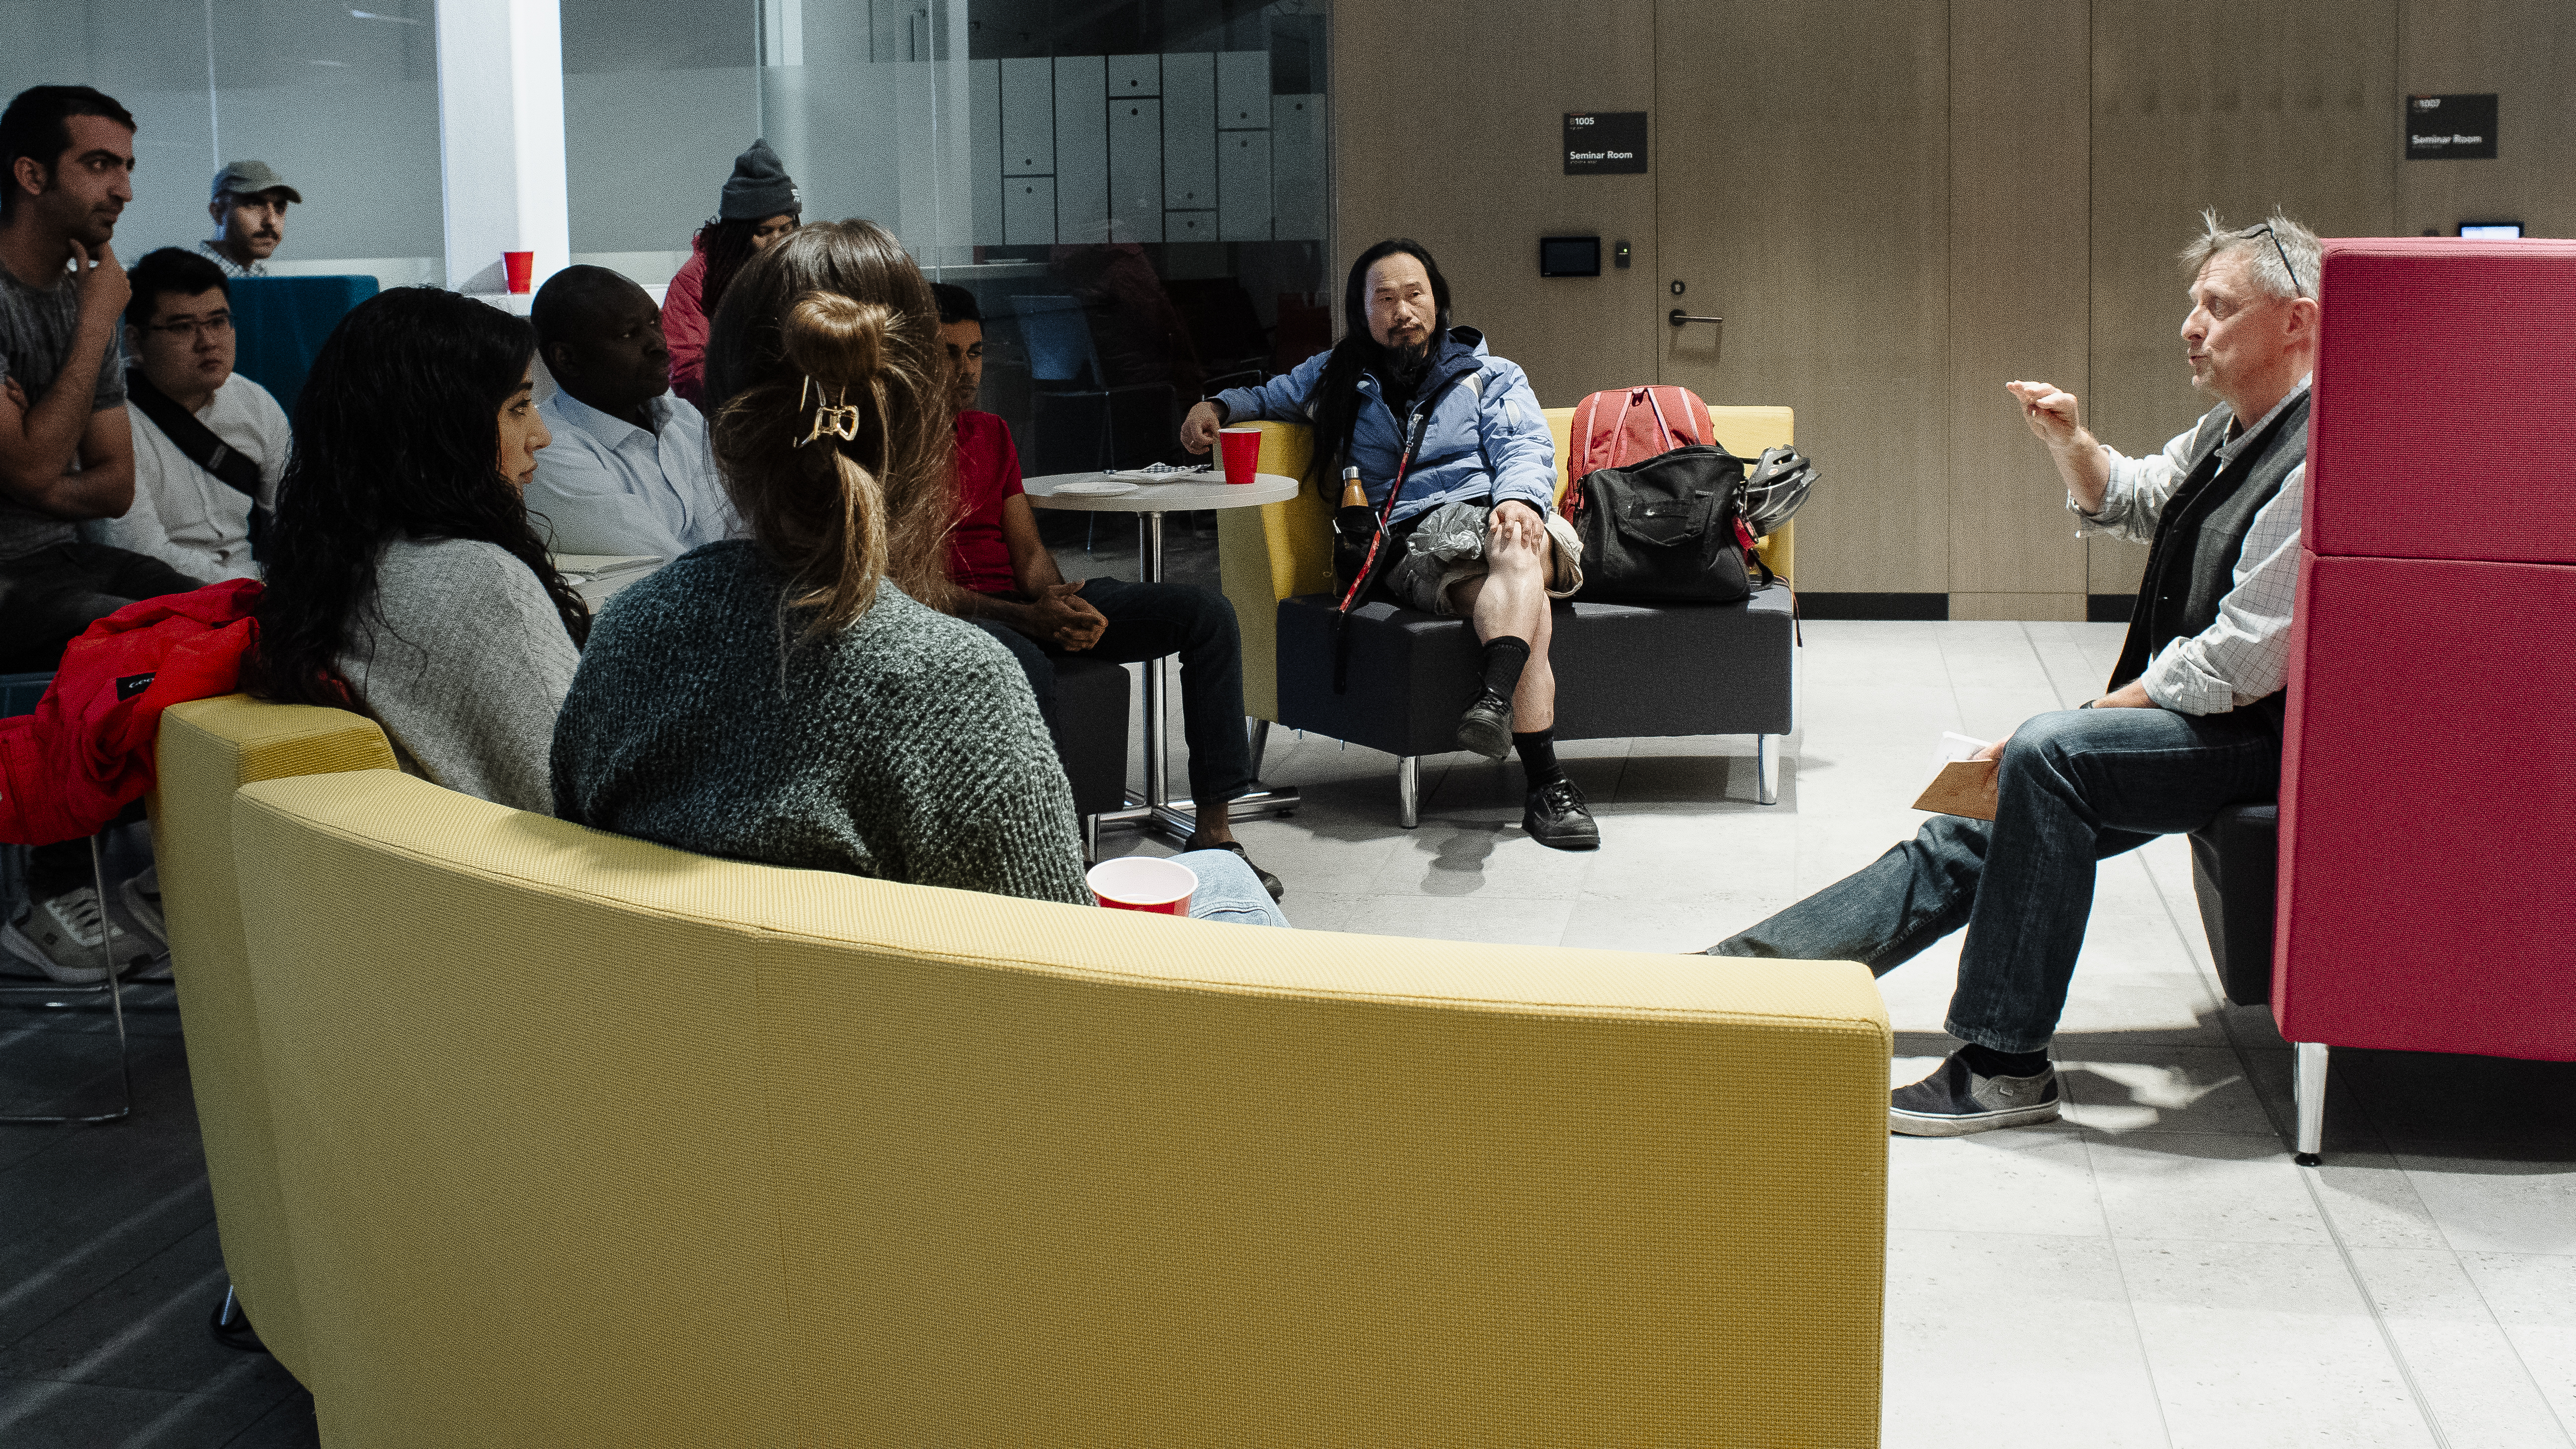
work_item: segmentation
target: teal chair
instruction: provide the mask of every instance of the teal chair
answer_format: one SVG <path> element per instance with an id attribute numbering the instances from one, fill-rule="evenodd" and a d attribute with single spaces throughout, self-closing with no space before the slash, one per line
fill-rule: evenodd
<path id="1" fill-rule="evenodd" d="M 313 359 L 344 314 L 381 290 L 376 278 L 367 274 L 237 278 L 230 283 L 229 296 L 236 334 L 236 371 L 263 385 L 291 416 Z"/>

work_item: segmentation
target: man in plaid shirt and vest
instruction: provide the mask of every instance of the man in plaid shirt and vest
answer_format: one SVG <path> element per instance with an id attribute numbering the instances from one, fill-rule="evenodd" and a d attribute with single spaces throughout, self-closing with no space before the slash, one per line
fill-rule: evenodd
<path id="1" fill-rule="evenodd" d="M 2220 404 L 2154 456 L 2128 459 L 2083 428 L 2077 398 L 2048 382 L 2006 384 L 2067 485 L 2067 505 L 2089 526 L 2153 546 L 2123 649 L 2104 696 L 2033 718 L 1978 757 L 1999 760 L 1992 822 L 1942 815 L 1861 871 L 1708 950 L 1708 955 L 1859 960 L 1881 975 L 1963 925 L 1967 929 L 1946 1030 L 1967 1043 L 1929 1077 L 1891 1093 L 1892 1132 L 1944 1137 L 2058 1119 L 2060 1095 L 2048 1049 L 2085 936 L 2097 861 L 2206 824 L 2226 804 L 2274 797 L 2280 772 L 2286 676 L 2301 524 L 2310 378 L 2317 347 L 2319 246 L 2312 231 L 2282 216 L 2238 232 L 2204 212 L 2202 232 L 2183 250 L 2191 309 L 2180 331 L 2196 386 Z"/>

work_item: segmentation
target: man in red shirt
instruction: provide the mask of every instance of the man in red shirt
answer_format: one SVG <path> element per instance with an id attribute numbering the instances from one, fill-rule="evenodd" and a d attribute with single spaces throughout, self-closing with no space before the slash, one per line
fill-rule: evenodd
<path id="1" fill-rule="evenodd" d="M 1008 647 L 1023 666 L 1051 732 L 1055 731 L 1053 656 L 1083 652 L 1120 664 L 1180 655 L 1183 720 L 1192 797 L 1201 809 L 1185 849 L 1227 849 L 1243 856 L 1221 804 L 1255 789 L 1243 705 L 1240 637 L 1232 605 L 1219 593 L 1194 586 L 1097 578 L 1067 583 L 1042 539 L 1024 493 L 1014 443 L 1002 418 L 973 409 L 984 363 L 981 312 L 972 293 L 953 285 L 935 284 L 942 338 L 953 367 L 960 516 L 949 540 L 948 576 L 964 590 L 964 613 Z M 1284 893 L 1277 878 L 1253 866 L 1274 899 Z"/>

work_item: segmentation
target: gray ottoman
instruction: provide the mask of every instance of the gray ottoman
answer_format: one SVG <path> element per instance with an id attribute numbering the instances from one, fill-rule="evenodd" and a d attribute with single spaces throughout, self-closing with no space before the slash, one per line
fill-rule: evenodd
<path id="1" fill-rule="evenodd" d="M 1558 680 L 1556 734 L 1561 740 L 1710 734 L 1756 735 L 1760 803 L 1777 803 L 1777 737 L 1792 730 L 1794 621 L 1789 588 L 1775 584 L 1736 604 L 1651 606 L 1580 602 L 1554 604 L 1550 657 Z M 1479 687 L 1481 650 L 1470 625 L 1381 602 L 1366 603 L 1352 614 L 1346 693 L 1334 692 L 1334 599 L 1308 594 L 1278 604 L 1276 658 L 1282 724 L 1397 755 L 1400 819 L 1408 829 L 1417 823 L 1418 757 L 1456 751 L 1456 719 Z"/>
<path id="2" fill-rule="evenodd" d="M 2277 802 L 2266 801 L 2233 805 L 2221 809 L 2211 822 L 2188 837 L 2194 864 L 2194 887 L 2210 951 L 2226 997 L 2233 1004 L 2246 1006 L 2268 1004 L 2272 977 L 2279 839 Z"/>
<path id="3" fill-rule="evenodd" d="M 1070 784 L 1078 818 L 1125 807 L 1128 759 L 1129 673 L 1125 667 L 1083 655 L 1054 656 L 1056 711 L 1059 735 L 1055 743 Z"/>

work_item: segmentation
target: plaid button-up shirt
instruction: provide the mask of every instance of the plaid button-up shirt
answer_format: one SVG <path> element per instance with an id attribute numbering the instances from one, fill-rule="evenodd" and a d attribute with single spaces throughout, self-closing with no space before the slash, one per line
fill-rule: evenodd
<path id="1" fill-rule="evenodd" d="M 271 275 L 267 264 L 263 261 L 255 262 L 246 267 L 240 264 L 210 240 L 200 242 L 195 250 L 215 263 L 226 272 L 227 278 L 264 277 Z"/>
<path id="2" fill-rule="evenodd" d="M 2186 714 L 2217 714 L 2255 702 L 2285 687 L 2302 526 L 2305 464 L 2302 460 L 2253 520 L 2233 569 L 2233 586 L 2221 601 L 2218 618 L 2198 635 L 2172 640 L 2149 664 L 2141 681 L 2149 697 L 2160 707 Z M 2234 418 L 2215 411 L 2150 457 L 2131 459 L 2104 445 L 2112 471 L 2101 512 L 2088 514 L 2070 494 L 2067 505 L 2090 528 L 2137 542 L 2150 542 L 2164 507 L 2190 471 L 2190 460 L 2210 429 L 2232 426 Z M 2305 377 L 2268 413 L 2219 446 L 2221 460 L 2230 461 L 2284 408 L 2307 393 L 2312 379 Z"/>

